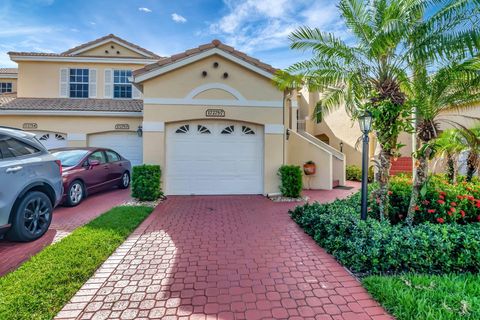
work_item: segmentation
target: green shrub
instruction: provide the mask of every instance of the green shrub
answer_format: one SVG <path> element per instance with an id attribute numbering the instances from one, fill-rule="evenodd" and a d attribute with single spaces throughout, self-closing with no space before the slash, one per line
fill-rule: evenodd
<path id="1" fill-rule="evenodd" d="M 362 173 L 361 168 L 355 165 L 349 165 L 347 166 L 346 167 L 346 179 L 350 181 L 361 181 L 362 177 Z"/>
<path id="2" fill-rule="evenodd" d="M 299 166 L 291 165 L 282 165 L 278 171 L 278 174 L 281 180 L 281 184 L 280 189 L 282 196 L 294 198 L 300 197 L 302 189 L 303 184 L 302 183 L 302 171 Z"/>
<path id="3" fill-rule="evenodd" d="M 355 165 L 350 165 L 346 166 L 346 179 L 350 181 L 359 181 L 359 183 L 362 179 L 362 171 L 360 167 Z M 370 166 L 368 170 L 368 182 L 372 182 L 374 178 L 374 173 L 373 166 Z"/>
<path id="4" fill-rule="evenodd" d="M 133 197 L 142 201 L 152 201 L 156 200 L 163 195 L 161 188 L 161 169 L 159 165 L 141 165 L 133 167 L 132 178 L 132 197 Z"/>
<path id="5" fill-rule="evenodd" d="M 404 272 L 441 273 L 446 272 L 477 272 L 480 264 L 480 223 L 463 225 L 457 224 L 437 224 L 425 223 L 410 227 L 401 224 L 393 225 L 386 221 L 381 222 L 373 218 L 372 212 L 366 222 L 359 219 L 359 193 L 348 199 L 338 200 L 329 204 L 307 204 L 290 211 L 291 216 L 315 241 L 338 259 L 341 263 L 355 272 L 367 274 L 371 273 Z"/>

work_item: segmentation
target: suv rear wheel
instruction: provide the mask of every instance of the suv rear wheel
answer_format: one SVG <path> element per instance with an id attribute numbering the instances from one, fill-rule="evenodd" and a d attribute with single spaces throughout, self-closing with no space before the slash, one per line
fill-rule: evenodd
<path id="1" fill-rule="evenodd" d="M 12 226 L 7 235 L 8 239 L 16 241 L 31 241 L 39 238 L 47 231 L 50 225 L 52 218 L 53 207 L 49 198 L 45 193 L 37 191 L 30 191 L 20 201 L 13 213 Z"/>

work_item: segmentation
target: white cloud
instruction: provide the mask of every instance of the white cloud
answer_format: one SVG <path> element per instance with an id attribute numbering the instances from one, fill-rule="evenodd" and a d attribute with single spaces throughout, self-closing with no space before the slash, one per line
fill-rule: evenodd
<path id="1" fill-rule="evenodd" d="M 144 7 L 140 7 L 139 9 L 138 7 L 138 10 L 143 12 L 150 13 L 152 12 L 152 10 L 148 8 Z"/>
<path id="2" fill-rule="evenodd" d="M 224 0 L 227 10 L 225 15 L 209 25 L 210 34 L 224 38 L 227 43 L 247 52 L 285 47 L 289 45 L 288 37 L 290 33 L 300 26 L 318 27 L 325 31 L 344 33 L 345 29 L 340 22 L 340 16 L 334 1 L 326 0 L 298 0 L 294 1 L 282 0 Z"/>
<path id="3" fill-rule="evenodd" d="M 188 20 L 184 17 L 176 13 L 173 13 L 171 16 L 173 21 L 177 22 L 178 23 L 186 23 L 187 21 Z"/>

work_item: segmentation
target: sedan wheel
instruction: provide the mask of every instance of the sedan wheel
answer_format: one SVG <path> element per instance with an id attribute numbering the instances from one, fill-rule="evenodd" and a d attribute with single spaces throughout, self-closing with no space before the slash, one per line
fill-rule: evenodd
<path id="1" fill-rule="evenodd" d="M 83 200 L 84 192 L 83 184 L 79 181 L 75 181 L 70 187 L 68 193 L 68 205 L 71 206 L 75 206 L 77 205 Z"/>
<path id="2" fill-rule="evenodd" d="M 128 187 L 130 183 L 130 177 L 128 172 L 124 172 L 122 176 L 120 184 L 120 188 L 124 189 L 128 188 Z"/>

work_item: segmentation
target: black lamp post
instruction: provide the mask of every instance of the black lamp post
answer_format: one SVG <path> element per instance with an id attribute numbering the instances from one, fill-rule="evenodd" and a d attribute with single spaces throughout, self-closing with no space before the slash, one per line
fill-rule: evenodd
<path id="1" fill-rule="evenodd" d="M 367 208 L 368 186 L 368 160 L 369 152 L 368 148 L 369 142 L 369 132 L 371 131 L 372 117 L 371 113 L 367 110 L 364 114 L 359 117 L 359 122 L 360 128 L 363 134 L 362 160 L 362 169 L 361 202 L 361 219 L 366 221 L 367 215 Z"/>

